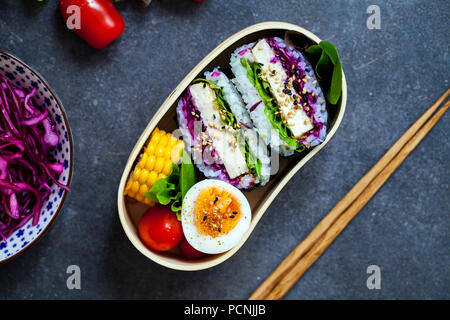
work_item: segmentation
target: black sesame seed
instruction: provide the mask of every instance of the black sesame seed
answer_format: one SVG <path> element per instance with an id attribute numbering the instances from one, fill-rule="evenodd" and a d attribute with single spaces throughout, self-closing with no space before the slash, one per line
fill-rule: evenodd
<path id="1" fill-rule="evenodd" d="M 207 218 L 207 216 L 204 216 L 203 219 L 204 222 Z"/>
<path id="2" fill-rule="evenodd" d="M 218 228 L 218 232 L 220 233 L 221 232 L 221 228 Z"/>
<path id="3" fill-rule="evenodd" d="M 213 204 L 215 205 L 218 200 L 218 197 L 216 196 L 214 201 Z"/>
<path id="4" fill-rule="evenodd" d="M 231 212 L 235 215 L 238 213 L 235 211 Z"/>
<path id="5" fill-rule="evenodd" d="M 203 88 L 206 88 L 206 83 L 203 83 Z"/>

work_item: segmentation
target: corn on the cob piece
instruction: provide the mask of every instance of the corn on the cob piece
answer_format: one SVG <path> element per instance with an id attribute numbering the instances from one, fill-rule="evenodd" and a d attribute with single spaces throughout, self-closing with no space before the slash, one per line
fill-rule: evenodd
<path id="1" fill-rule="evenodd" d="M 179 162 L 184 145 L 183 141 L 177 139 L 171 134 L 157 128 L 156 127 L 152 134 L 148 144 L 140 160 L 136 166 L 125 188 L 125 195 L 150 206 L 156 205 L 150 200 L 143 194 L 149 191 L 157 180 L 167 177 L 172 172 L 172 162 L 177 163 Z"/>

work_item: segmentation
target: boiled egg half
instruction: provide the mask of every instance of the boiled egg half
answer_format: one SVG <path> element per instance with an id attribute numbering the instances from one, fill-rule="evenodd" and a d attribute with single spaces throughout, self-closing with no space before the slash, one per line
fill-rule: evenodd
<path id="1" fill-rule="evenodd" d="M 226 252 L 235 246 L 242 238 L 250 226 L 251 218 L 251 210 L 248 201 L 243 193 L 235 187 L 223 181 L 211 179 L 207 179 L 199 182 L 190 188 L 183 200 L 182 209 L 182 224 L 184 235 L 189 244 L 197 250 L 209 254 L 216 254 Z"/>

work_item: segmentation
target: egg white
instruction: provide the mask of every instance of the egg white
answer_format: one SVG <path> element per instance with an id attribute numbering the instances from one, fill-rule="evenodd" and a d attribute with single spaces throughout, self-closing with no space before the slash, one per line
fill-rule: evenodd
<path id="1" fill-rule="evenodd" d="M 241 191 L 235 187 L 223 181 L 211 179 L 206 179 L 197 183 L 189 189 L 183 200 L 182 209 L 182 226 L 185 237 L 189 244 L 197 250 L 209 254 L 216 254 L 226 252 L 235 246 L 241 239 L 250 226 L 251 218 L 251 210 L 247 199 Z M 196 199 L 201 191 L 210 187 L 221 187 L 230 193 L 239 200 L 241 209 L 241 215 L 238 222 L 235 227 L 226 234 L 222 234 L 214 238 L 208 235 L 200 233 L 196 226 L 194 212 Z"/>

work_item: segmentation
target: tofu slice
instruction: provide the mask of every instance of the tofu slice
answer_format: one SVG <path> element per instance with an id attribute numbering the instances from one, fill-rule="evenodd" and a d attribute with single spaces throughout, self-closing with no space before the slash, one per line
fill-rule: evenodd
<path id="1" fill-rule="evenodd" d="M 213 147 L 221 159 L 230 178 L 233 179 L 248 172 L 245 155 L 239 148 L 235 136 L 225 128 L 222 122 L 219 111 L 219 106 L 214 102 L 216 99 L 216 95 L 213 89 L 206 83 L 198 83 L 190 86 L 190 91 L 197 109 L 199 110 L 203 121 L 207 129 L 207 133 L 211 138 Z"/>
<path id="2" fill-rule="evenodd" d="M 270 85 L 272 93 L 276 100 L 279 106 L 282 118 L 287 121 L 287 126 L 291 131 L 295 138 L 299 138 L 304 134 L 313 128 L 312 122 L 303 109 L 294 105 L 293 99 L 289 99 L 289 96 L 283 92 L 284 86 L 284 81 L 287 79 L 288 75 L 279 61 L 271 62 L 269 61 L 276 56 L 275 55 L 272 49 L 265 39 L 261 39 L 252 50 L 252 53 L 256 62 L 262 64 L 261 66 L 263 74 L 267 74 L 266 80 Z"/>

